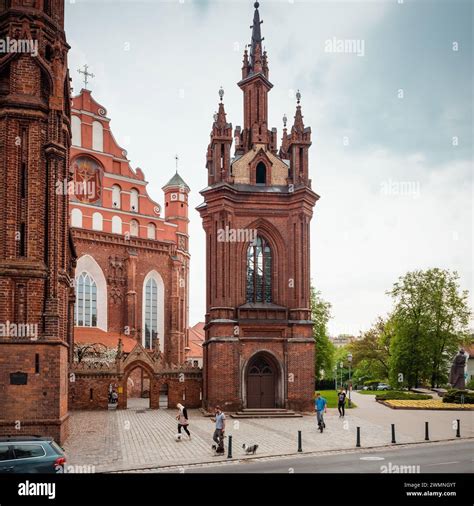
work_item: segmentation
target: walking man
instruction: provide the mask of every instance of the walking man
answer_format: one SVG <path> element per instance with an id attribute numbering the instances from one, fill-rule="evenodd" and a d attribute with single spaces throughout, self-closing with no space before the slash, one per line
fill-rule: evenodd
<path id="1" fill-rule="evenodd" d="M 318 427 L 321 432 L 322 433 L 325 426 L 323 415 L 323 414 L 327 412 L 327 402 L 325 398 L 321 396 L 319 392 L 316 395 L 315 404 L 315 408 L 317 417 Z"/>
<path id="2" fill-rule="evenodd" d="M 345 406 L 346 394 L 342 387 L 341 387 L 340 391 L 338 395 L 338 408 L 340 418 L 345 416 Z"/>
<path id="3" fill-rule="evenodd" d="M 225 422 L 225 415 L 221 410 L 220 406 L 216 406 L 215 411 L 215 417 L 211 420 L 215 422 L 215 429 L 214 433 L 213 438 L 216 444 L 216 453 L 220 454 L 224 454 L 224 444 Z"/>

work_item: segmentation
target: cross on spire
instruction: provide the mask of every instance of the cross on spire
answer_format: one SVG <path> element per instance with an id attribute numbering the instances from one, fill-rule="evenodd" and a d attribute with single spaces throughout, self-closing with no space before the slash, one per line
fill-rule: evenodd
<path id="1" fill-rule="evenodd" d="M 89 77 L 93 78 L 96 76 L 92 73 L 89 73 L 88 70 L 89 66 L 86 64 L 84 65 L 83 66 L 84 70 L 78 69 L 78 73 L 83 74 L 84 76 L 84 89 L 88 90 L 87 89 L 88 79 Z"/>

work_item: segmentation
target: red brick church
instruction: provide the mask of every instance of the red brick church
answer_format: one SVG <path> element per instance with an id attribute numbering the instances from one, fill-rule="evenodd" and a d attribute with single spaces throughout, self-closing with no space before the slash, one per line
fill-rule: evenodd
<path id="1" fill-rule="evenodd" d="M 73 98 L 71 123 L 72 127 L 71 168 L 73 174 L 74 192 L 70 200 L 70 221 L 77 257 L 75 276 L 76 297 L 74 338 L 76 343 L 101 343 L 116 349 L 119 336 L 123 343 L 125 352 L 129 352 L 138 340 L 148 350 L 159 348 L 166 362 L 178 364 L 185 362 L 187 345 L 189 256 L 188 215 L 188 194 L 190 190 L 177 171 L 164 186 L 164 209 L 147 194 L 145 176 L 140 168 L 132 169 L 125 150 L 118 145 L 113 136 L 105 108 L 94 100 L 89 90 L 83 89 L 79 95 Z"/>
<path id="2" fill-rule="evenodd" d="M 276 128 L 268 129 L 268 96 L 273 86 L 269 79 L 268 54 L 263 50 L 259 6 L 256 1 L 252 30 L 251 44 L 244 54 L 241 79 L 238 84 L 243 93 L 243 129 L 238 125 L 234 131 L 226 116 L 221 89 L 219 109 L 214 121 L 207 153 L 208 186 L 201 192 L 205 202 L 198 207 L 207 237 L 206 339 L 204 345 L 204 405 L 210 407 L 220 403 L 226 410 L 276 408 L 311 410 L 314 387 L 314 345 L 310 307 L 310 223 L 313 208 L 318 198 L 310 186 L 308 152 L 311 145 L 311 129 L 304 126 L 299 93 L 294 121 L 289 132 L 285 122 L 281 144 L 278 150 Z M 234 156 L 230 151 L 234 142 Z"/>
<path id="3" fill-rule="evenodd" d="M 105 108 L 86 89 L 71 100 L 67 56 L 69 48 L 64 31 L 64 0 L 0 0 L 0 37 L 37 42 L 37 55 L 17 51 L 0 55 L 0 434 L 44 434 L 63 442 L 69 433 L 69 409 L 107 409 L 110 382 L 118 383 L 118 409 L 126 409 L 128 381 L 137 367 L 146 375 L 151 408 L 173 406 L 182 401 L 189 407 L 222 405 L 225 410 L 272 408 L 310 410 L 313 390 L 314 346 L 310 313 L 310 219 L 318 196 L 312 191 L 308 164 L 311 130 L 303 124 L 299 93 L 293 126 L 284 129 L 281 145 L 277 147 L 277 130 L 268 128 L 268 94 L 271 88 L 267 53 L 263 51 L 258 6 L 256 2 L 250 49 L 245 51 L 240 86 L 244 99 L 243 128 L 227 123 L 222 91 L 207 153 L 208 186 L 201 192 L 205 202 L 198 207 L 206 233 L 207 269 L 205 325 L 188 330 L 189 287 L 188 187 L 177 171 L 164 186 L 164 208 L 148 195 L 144 172 L 132 168 L 125 152 L 114 140 Z M 111 364 L 92 371 L 89 363 L 74 363 L 74 344 L 98 343 L 117 350 Z"/>

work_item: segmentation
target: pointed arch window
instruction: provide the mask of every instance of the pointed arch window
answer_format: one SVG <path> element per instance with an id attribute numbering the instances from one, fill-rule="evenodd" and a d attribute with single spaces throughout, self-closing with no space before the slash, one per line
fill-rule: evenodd
<path id="1" fill-rule="evenodd" d="M 264 163 L 260 161 L 257 165 L 256 170 L 256 184 L 260 184 L 265 185 L 266 183 L 266 167 Z"/>
<path id="2" fill-rule="evenodd" d="M 97 285 L 91 275 L 86 272 L 82 272 L 76 280 L 76 309 L 75 313 L 77 326 L 92 327 L 97 327 Z"/>
<path id="3" fill-rule="evenodd" d="M 247 302 L 263 302 L 268 303 L 272 302 L 272 254 L 270 246 L 263 237 L 257 236 L 256 240 L 248 247 L 247 254 Z"/>
<path id="4" fill-rule="evenodd" d="M 144 333 L 144 347 L 151 350 L 153 339 L 158 338 L 158 288 L 157 281 L 152 277 L 145 283 L 145 302 L 144 325 L 145 332 Z"/>

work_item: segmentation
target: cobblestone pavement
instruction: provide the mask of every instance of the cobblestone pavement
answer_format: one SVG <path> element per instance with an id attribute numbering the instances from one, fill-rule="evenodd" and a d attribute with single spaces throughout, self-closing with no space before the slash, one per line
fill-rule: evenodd
<path id="1" fill-rule="evenodd" d="M 189 410 L 191 441 L 184 434 L 181 442 L 174 441 L 177 430 L 175 410 L 145 410 L 140 403 L 130 404 L 128 410 L 106 411 L 80 411 L 71 413 L 71 435 L 64 446 L 69 465 L 82 466 L 94 466 L 96 472 L 145 469 L 155 467 L 226 461 L 226 457 L 216 457 L 211 449 L 214 424 L 197 410 Z M 356 443 L 356 427 L 361 426 L 361 444 L 362 448 L 389 445 L 391 441 L 390 419 L 395 424 L 405 415 L 384 406 L 370 404 L 374 399 L 360 399 L 360 395 L 355 400 L 360 408 L 346 411 L 345 419 L 339 418 L 336 409 L 329 409 L 325 419 L 327 427 L 323 434 L 316 430 L 316 417 L 307 415 L 301 418 L 277 419 L 254 419 L 234 420 L 228 416 L 226 435 L 233 436 L 233 455 L 235 459 L 248 458 L 243 452 L 242 444 L 259 444 L 257 457 L 297 454 L 297 431 L 302 430 L 303 452 L 307 452 L 353 449 Z M 402 421 L 397 436 L 397 443 L 409 443 L 424 440 L 424 421 L 428 420 L 433 427 L 432 439 L 452 439 L 455 435 L 451 426 L 451 418 L 462 418 L 463 437 L 474 436 L 472 425 L 472 413 L 456 413 L 437 421 L 437 417 L 448 414 L 430 411 L 410 412 L 410 418 Z"/>

